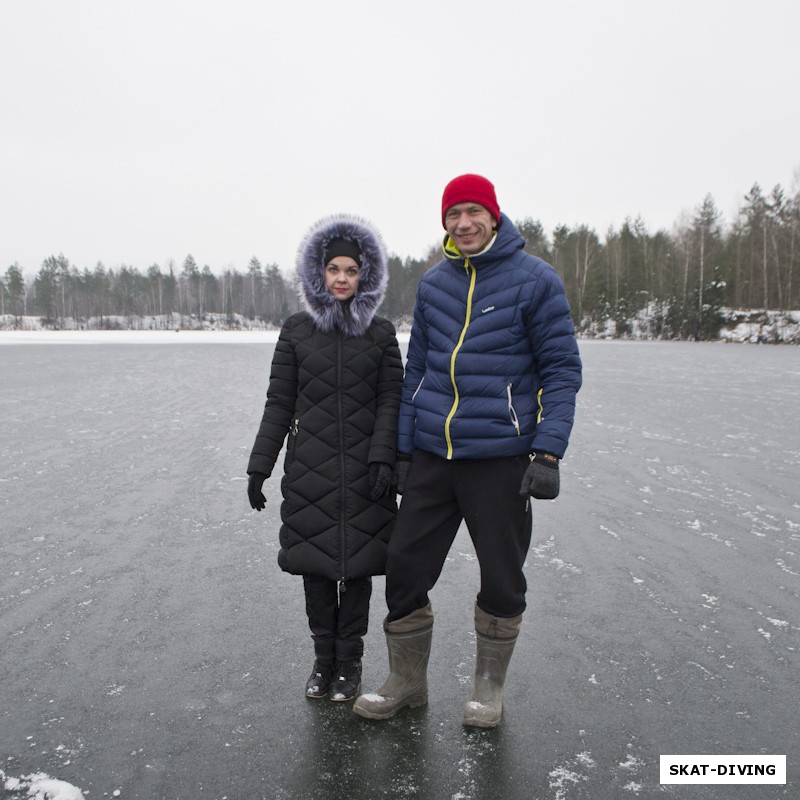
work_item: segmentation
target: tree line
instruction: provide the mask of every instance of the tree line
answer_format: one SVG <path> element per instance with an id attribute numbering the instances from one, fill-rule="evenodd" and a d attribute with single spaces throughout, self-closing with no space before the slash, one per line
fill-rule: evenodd
<path id="1" fill-rule="evenodd" d="M 558 225 L 549 236 L 540 222 L 528 216 L 515 222 L 526 241 L 525 250 L 553 264 L 563 280 L 578 331 L 592 335 L 612 322 L 617 335 L 624 335 L 632 317 L 645 310 L 655 335 L 665 338 L 716 338 L 723 309 L 765 309 L 781 311 L 800 308 L 800 191 L 789 197 L 779 184 L 768 195 L 755 183 L 744 199 L 734 222 L 726 227 L 710 194 L 670 231 L 649 232 L 642 218 L 626 219 L 619 228 L 611 227 L 601 236 L 588 225 Z M 67 319 L 104 327 L 103 319 L 220 315 L 234 328 L 244 320 L 276 327 L 301 306 L 290 277 L 275 264 L 262 265 L 254 255 L 245 269 L 230 268 L 217 275 L 207 265 L 200 269 L 190 254 L 182 264 L 152 265 L 143 273 L 133 266 L 78 268 L 61 255 L 47 257 L 34 277 L 27 280 L 18 264 L 12 265 L 0 279 L 0 315 L 39 315 L 48 327 L 62 327 Z M 411 318 L 419 277 L 442 257 L 437 244 L 421 260 L 392 254 L 389 261 L 389 286 L 380 313 L 396 321 Z"/>
<path id="2" fill-rule="evenodd" d="M 0 313 L 17 316 L 35 313 L 50 327 L 63 327 L 66 319 L 74 322 L 93 320 L 95 327 L 115 326 L 119 317 L 132 318 L 175 316 L 202 318 L 210 313 L 228 318 L 232 327 L 238 317 L 256 321 L 278 327 L 299 305 L 283 274 L 275 263 L 264 266 L 254 256 L 244 272 L 231 267 L 218 276 L 207 265 L 200 269 L 192 256 L 188 255 L 178 271 L 172 262 L 164 269 L 155 263 L 144 273 L 126 264 L 112 270 L 99 263 L 92 269 L 79 270 L 63 255 L 46 257 L 33 281 L 27 283 L 18 264 L 9 268 L 2 282 L 3 308 Z"/>

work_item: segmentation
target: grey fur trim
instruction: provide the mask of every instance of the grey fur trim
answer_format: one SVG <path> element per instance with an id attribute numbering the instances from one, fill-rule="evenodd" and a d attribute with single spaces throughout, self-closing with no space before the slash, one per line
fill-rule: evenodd
<path id="1" fill-rule="evenodd" d="M 321 330 L 330 332 L 337 328 L 348 336 L 359 336 L 365 333 L 384 298 L 388 282 L 388 262 L 386 250 L 379 232 L 371 224 L 362 218 L 346 214 L 337 214 L 321 219 L 313 225 L 298 247 L 296 267 L 298 294 L 309 314 Z M 350 302 L 344 302 L 336 299 L 325 287 L 323 258 L 326 244 L 334 238 L 346 238 L 357 242 L 362 254 L 362 262 L 357 290 Z"/>

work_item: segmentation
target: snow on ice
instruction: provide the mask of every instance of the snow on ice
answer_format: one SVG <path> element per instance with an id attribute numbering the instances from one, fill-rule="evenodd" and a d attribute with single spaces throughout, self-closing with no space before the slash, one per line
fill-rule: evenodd
<path id="1" fill-rule="evenodd" d="M 5 776 L 7 775 L 0 769 L 0 780 L 4 781 L 4 788 L 19 797 L 31 800 L 85 800 L 84 796 L 80 789 L 64 781 L 55 779 L 44 773 L 39 773 L 25 776 L 18 778 Z"/>

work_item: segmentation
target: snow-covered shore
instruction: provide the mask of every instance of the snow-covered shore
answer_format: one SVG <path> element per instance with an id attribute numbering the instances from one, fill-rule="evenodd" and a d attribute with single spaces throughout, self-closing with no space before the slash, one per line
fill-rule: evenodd
<path id="1" fill-rule="evenodd" d="M 107 317 L 82 321 L 65 318 L 59 321 L 59 330 L 54 330 L 39 317 L 0 315 L 0 344 L 53 342 L 58 343 L 176 343 L 180 342 L 203 343 L 274 343 L 280 333 L 276 327 L 238 317 L 234 319 L 234 328 L 230 328 L 230 320 L 225 315 L 208 315 L 204 317 L 169 315 L 145 318 Z M 738 343 L 800 344 L 800 310 L 786 311 L 721 309 L 722 320 L 718 334 L 718 341 Z M 583 338 L 604 339 L 660 340 L 671 338 L 663 335 L 660 327 L 663 323 L 654 307 L 648 306 L 622 325 L 609 320 L 587 325 L 579 335 Z M 410 320 L 404 318 L 395 324 L 402 341 L 410 329 Z"/>
<path id="2" fill-rule="evenodd" d="M 756 309 L 740 310 L 722 308 L 720 312 L 720 325 L 716 340 L 724 342 L 762 344 L 800 344 L 800 310 L 788 311 L 776 311 Z M 672 340 L 672 336 L 664 335 L 663 330 L 665 326 L 663 315 L 655 304 L 650 304 L 633 317 L 620 324 L 609 318 L 598 323 L 588 323 L 583 326 L 582 338 L 598 339 L 659 340 Z"/>
<path id="3" fill-rule="evenodd" d="M 51 330 L 39 329 L 37 330 L 0 330 L 0 345 L 25 344 L 197 344 L 212 343 L 216 344 L 273 343 L 277 342 L 279 331 L 179 330 Z"/>

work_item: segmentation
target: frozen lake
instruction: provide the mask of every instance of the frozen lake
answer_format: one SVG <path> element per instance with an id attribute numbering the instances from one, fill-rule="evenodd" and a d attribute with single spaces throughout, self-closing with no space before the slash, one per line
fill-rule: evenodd
<path id="1" fill-rule="evenodd" d="M 437 616 L 430 670 L 430 705 L 379 724 L 353 716 L 351 705 L 307 700 L 302 692 L 313 659 L 299 580 L 276 567 L 280 475 L 266 483 L 267 509 L 258 515 L 247 504 L 245 467 L 263 407 L 272 343 L 192 341 L 188 335 L 180 343 L 28 344 L 0 347 L 0 798 L 44 797 L 49 775 L 51 800 L 157 800 L 429 798 L 433 800 L 639 800 L 664 797 L 727 800 L 797 797 L 800 780 L 800 483 L 800 348 L 712 344 L 581 342 L 586 379 L 557 502 L 535 502 L 534 541 L 528 560 L 529 608 L 509 673 L 504 723 L 497 731 L 464 731 L 459 721 L 473 666 L 472 607 L 477 586 L 477 564 L 466 532 L 460 533 L 432 599 Z M 786 754 L 788 783 L 784 786 L 659 786 L 659 754 Z M 376 580 L 365 660 L 364 689 L 376 688 L 385 676 L 383 579 Z"/>

